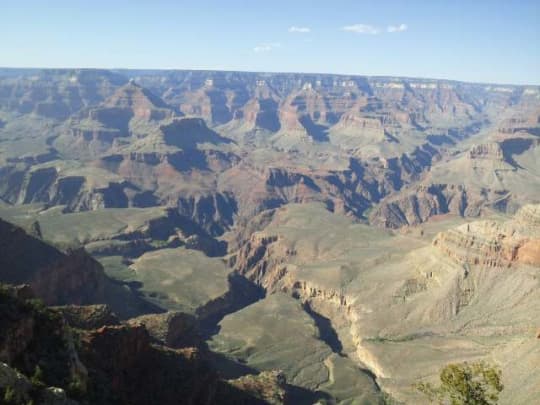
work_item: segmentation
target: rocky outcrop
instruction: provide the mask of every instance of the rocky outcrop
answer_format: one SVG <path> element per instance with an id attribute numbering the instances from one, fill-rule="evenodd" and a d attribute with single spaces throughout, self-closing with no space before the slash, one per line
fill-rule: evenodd
<path id="1" fill-rule="evenodd" d="M 267 97 L 269 98 L 256 98 L 247 103 L 241 114 L 235 114 L 235 120 L 244 121 L 246 130 L 255 130 L 260 129 L 272 132 L 278 132 L 281 128 L 281 124 L 278 115 L 278 103 L 273 98 Z"/>
<path id="2" fill-rule="evenodd" d="M 104 290 L 106 279 L 102 266 L 82 249 L 78 249 L 70 252 L 59 260 L 50 264 L 42 269 L 30 280 L 23 280 L 30 284 L 38 297 L 48 304 L 63 304 L 68 303 L 85 304 L 96 302 L 104 302 Z"/>
<path id="3" fill-rule="evenodd" d="M 124 208 L 130 206 L 141 206 L 156 205 L 156 201 L 151 196 L 144 192 L 138 192 L 136 187 L 128 181 L 114 182 L 100 182 L 96 185 L 96 179 L 82 176 L 62 176 L 54 166 L 35 170 L 13 168 L 5 168 L 5 176 L 0 187 L 0 197 L 9 203 L 20 204 L 41 203 L 49 206 L 64 205 L 67 212 L 94 210 L 104 208 Z"/>
<path id="4" fill-rule="evenodd" d="M 420 186 L 415 188 L 413 192 L 397 197 L 392 197 L 382 201 L 380 205 L 375 208 L 370 215 L 370 222 L 374 225 L 392 228 L 398 228 L 404 225 L 416 225 L 426 221 L 431 217 L 437 215 L 450 213 L 457 215 L 475 216 L 479 214 L 479 208 L 482 196 L 478 196 L 480 201 L 475 201 L 462 185 L 435 184 L 428 186 Z"/>
<path id="5" fill-rule="evenodd" d="M 31 400 L 30 392 L 32 388 L 32 385 L 27 377 L 16 370 L 8 366 L 6 363 L 0 362 L 0 394 L 2 398 L 6 398 L 5 391 L 9 389 L 11 392 L 11 396 L 14 403 L 26 403 Z"/>
<path id="6" fill-rule="evenodd" d="M 278 371 L 264 371 L 257 375 L 247 375 L 234 380 L 229 380 L 228 383 L 232 386 L 244 392 L 251 394 L 252 399 L 255 398 L 262 403 L 273 405 L 287 403 L 286 378 L 282 372 Z M 242 403 L 249 403 L 247 402 L 239 402 Z"/>
<path id="7" fill-rule="evenodd" d="M 504 157 L 503 151 L 499 143 L 494 142 L 492 143 L 480 144 L 472 146 L 468 153 L 470 159 L 483 159 L 498 160 L 503 161 Z"/>
<path id="8" fill-rule="evenodd" d="M 188 149 L 195 149 L 197 144 L 209 143 L 213 144 L 226 143 L 224 144 L 231 143 L 232 141 L 221 136 L 216 132 L 207 127 L 204 120 L 197 118 L 185 118 L 181 119 L 176 119 L 169 123 L 160 126 L 159 130 L 162 134 L 166 144 L 178 147 L 185 150 Z"/>
<path id="9" fill-rule="evenodd" d="M 536 235 L 540 230 L 540 205 L 529 204 L 524 206 L 517 212 L 515 216 L 515 220 L 522 226 L 530 228 Z"/>
<path id="10" fill-rule="evenodd" d="M 234 221 L 234 217 L 237 211 L 237 205 L 234 196 L 229 193 L 222 193 L 218 192 L 205 195 L 197 195 L 180 197 L 177 202 L 177 209 L 179 214 L 189 219 L 202 228 L 211 235 L 215 236 L 221 234 L 232 226 Z"/>
<path id="11" fill-rule="evenodd" d="M 242 274 L 250 280 L 264 288 L 268 291 L 272 291 L 276 284 L 285 274 L 286 269 L 281 266 L 288 258 L 295 255 L 295 252 L 290 250 L 285 246 L 279 243 L 279 236 L 254 233 L 250 238 L 235 254 L 233 261 L 235 270 Z"/>
<path id="12" fill-rule="evenodd" d="M 104 106 L 110 108 L 115 108 L 130 111 L 132 111 L 134 118 L 146 120 L 161 120 L 172 117 L 175 113 L 173 109 L 168 106 L 163 100 L 153 94 L 148 90 L 138 85 L 131 79 L 127 84 L 118 89 L 104 102 Z"/>
<path id="13" fill-rule="evenodd" d="M 48 197 L 47 192 L 57 178 L 57 170 L 53 167 L 48 168 L 39 169 L 29 172 L 25 177 L 20 188 L 22 192 L 19 197 L 19 203 L 31 203 L 35 202 L 48 201 Z"/>
<path id="14" fill-rule="evenodd" d="M 69 381 L 77 375 L 84 378 L 74 347 L 70 343 L 72 336 L 65 326 L 65 322 L 61 315 L 55 311 L 49 309 L 35 300 L 21 298 L 12 288 L 1 285 L 0 290 L 0 362 L 6 363 L 10 367 L 16 369 L 25 376 L 16 375 L 16 381 L 6 384 L 17 392 L 20 387 L 18 383 L 31 376 L 31 390 L 26 392 L 31 399 L 36 400 L 57 397 L 62 400 L 57 403 L 68 403 L 64 390 L 60 388 L 56 390 L 46 387 L 67 387 Z"/>
<path id="15" fill-rule="evenodd" d="M 70 119 L 66 129 L 55 142 L 59 149 L 86 159 L 95 157 L 118 147 L 127 140 L 134 137 L 147 135 L 149 129 L 159 129 L 160 122 L 168 121 L 181 115 L 148 90 L 141 87 L 131 81 L 117 89 L 109 98 L 98 105 L 84 109 Z"/>
<path id="16" fill-rule="evenodd" d="M 127 322 L 131 325 L 135 325 L 140 324 L 144 325 L 151 337 L 161 344 L 173 348 L 194 347 L 202 345 L 202 340 L 197 327 L 197 321 L 194 316 L 180 312 L 168 312 L 161 314 L 150 314 L 131 319 Z"/>
<path id="17" fill-rule="evenodd" d="M 108 326 L 81 335 L 80 358 L 88 369 L 90 381 L 89 390 L 99 393 L 97 397 L 115 399 L 121 403 L 140 404 L 155 402 L 166 404 L 176 403 L 180 400 L 186 403 L 212 403 L 218 381 L 217 377 L 196 349 L 173 350 L 151 346 L 149 334 L 143 326 Z M 152 364 L 152 378 L 148 378 L 148 364 Z"/>
<path id="18" fill-rule="evenodd" d="M 197 89 L 185 89 L 186 91 L 178 97 L 174 95 L 175 91 L 168 91 L 163 96 L 173 104 L 179 103 L 180 110 L 187 115 L 194 116 L 198 116 L 203 118 L 212 125 L 225 124 L 241 114 L 242 108 L 248 100 L 245 92 L 245 88 L 239 83 L 235 83 L 235 88 L 231 90 L 225 81 L 217 79 L 206 79 L 206 78 L 191 84 L 197 86 L 201 86 Z"/>
<path id="19" fill-rule="evenodd" d="M 489 267 L 508 267 L 518 263 L 540 266 L 540 238 L 528 232 L 523 232 L 524 228 L 513 222 L 502 223 L 491 221 L 479 221 L 466 224 L 438 234 L 433 241 L 433 245 L 461 264 L 470 265 L 477 265 Z M 538 205 L 534 209 L 530 207 L 525 209 L 523 213 L 518 216 L 518 221 L 532 211 L 538 211 Z"/>
<path id="20" fill-rule="evenodd" d="M 220 379 L 210 363 L 211 354 L 204 348 L 186 347 L 174 350 L 166 346 L 166 341 L 180 347 L 192 337 L 193 319 L 182 314 L 153 315 L 132 320 L 127 324 L 120 324 L 105 306 L 77 307 L 73 306 L 50 308 L 28 297 L 27 287 L 13 287 L 0 285 L 0 394 L 14 403 L 31 400 L 38 403 L 49 404 L 76 405 L 78 400 L 84 403 L 144 404 L 158 402 L 162 404 L 245 404 L 284 403 L 286 382 L 279 372 L 269 372 L 228 382 Z"/>
<path id="21" fill-rule="evenodd" d="M 68 324 L 72 327 L 80 329 L 94 329 L 108 325 L 117 325 L 120 323 L 117 317 L 107 305 L 99 304 L 94 305 L 84 305 L 86 306 L 71 305 L 56 307 L 53 308 L 60 312 Z"/>

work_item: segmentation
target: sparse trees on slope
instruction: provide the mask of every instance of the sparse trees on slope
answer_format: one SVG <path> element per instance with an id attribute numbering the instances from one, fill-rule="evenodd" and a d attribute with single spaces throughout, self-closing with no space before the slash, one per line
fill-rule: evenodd
<path id="1" fill-rule="evenodd" d="M 440 386 L 434 386 L 429 383 L 419 383 L 415 385 L 416 389 L 426 395 L 433 402 L 438 402 L 439 404 L 462 405 L 492 405 L 497 403 L 500 393 L 504 388 L 501 382 L 501 371 L 498 367 L 490 365 L 484 362 L 469 363 L 468 362 L 457 364 L 449 364 L 442 369 L 440 373 Z"/>

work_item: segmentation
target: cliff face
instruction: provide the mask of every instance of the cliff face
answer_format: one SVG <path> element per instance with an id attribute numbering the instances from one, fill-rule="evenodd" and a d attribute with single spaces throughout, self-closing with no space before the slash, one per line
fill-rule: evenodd
<path id="1" fill-rule="evenodd" d="M 126 77 L 104 70 L 93 69 L 89 70 L 73 69 L 71 70 L 50 70 L 42 73 L 41 80 L 30 77 L 23 77 L 5 78 L 0 84 L 0 104 L 21 113 L 34 113 L 47 118 L 64 119 L 86 106 L 94 104 L 103 100 L 112 94 L 117 87 L 127 82 Z"/>
<path id="2" fill-rule="evenodd" d="M 71 118 L 67 129 L 59 138 L 56 144 L 61 149 L 86 158 L 105 153 L 121 144 L 131 137 L 139 135 L 139 127 L 145 127 L 145 130 L 158 126 L 160 121 L 167 120 L 180 116 L 177 112 L 148 90 L 140 87 L 132 81 L 116 89 L 114 93 L 99 105 L 83 109 Z"/>
<path id="3" fill-rule="evenodd" d="M 83 333 L 81 337 L 81 361 L 88 367 L 90 381 L 89 390 L 98 398 L 103 397 L 123 403 L 143 404 L 155 401 L 166 404 L 181 402 L 210 404 L 215 402 L 215 392 L 218 382 L 215 374 L 195 348 L 175 350 L 152 346 L 149 335 L 144 326 L 125 326 L 106 326 L 99 329 Z M 148 378 L 149 372 L 153 377 Z M 151 370 L 147 367 L 153 365 Z"/>
<path id="4" fill-rule="evenodd" d="M 0 189 L 0 196 L 9 203 L 18 204 L 42 203 L 50 206 L 65 205 L 65 210 L 71 212 L 93 210 L 103 208 L 122 208 L 130 206 L 144 206 L 145 193 L 136 191 L 130 183 L 123 181 L 102 181 L 96 182 L 96 178 L 81 176 L 64 176 L 54 166 L 35 170 L 25 167 L 8 166 L 4 168 L 5 179 L 7 187 Z"/>
<path id="5" fill-rule="evenodd" d="M 228 193 L 221 193 L 210 193 L 206 195 L 182 196 L 178 198 L 177 203 L 178 212 L 182 215 L 188 218 L 205 230 L 211 235 L 219 235 L 232 226 L 237 209 L 236 201 L 232 195 Z"/>
<path id="6" fill-rule="evenodd" d="M 479 195 L 472 195 L 461 185 L 434 184 L 429 186 L 420 186 L 415 188 L 413 192 L 398 197 L 394 197 L 382 202 L 370 215 L 370 221 L 372 224 L 391 228 L 398 228 L 404 225 L 416 225 L 424 222 L 436 215 L 446 214 L 450 213 L 455 215 L 464 216 L 473 216 L 478 215 L 478 206 L 482 204 L 483 196 Z M 479 200 L 474 200 L 475 196 Z"/>
<path id="7" fill-rule="evenodd" d="M 487 221 L 481 221 L 463 225 L 457 228 L 439 233 L 433 241 L 433 245 L 461 264 L 478 265 L 490 267 L 509 266 L 523 264 L 535 266 L 540 266 L 540 228 L 538 227 L 539 205 L 527 205 L 516 214 L 514 221 L 504 223 Z"/>
<path id="8" fill-rule="evenodd" d="M 32 299 L 27 287 L 13 287 L 1 285 L 0 293 L 0 394 L 10 389 L 16 401 L 32 401 L 69 405 L 88 402 L 94 403 L 143 404 L 158 402 L 162 404 L 266 404 L 283 404 L 287 388 L 285 379 L 279 372 L 270 372 L 241 378 L 230 382 L 220 379 L 211 364 L 211 354 L 207 349 L 181 345 L 181 349 L 172 349 L 165 343 L 170 343 L 178 347 L 180 342 L 186 343 L 193 334 L 193 323 L 188 329 L 176 327 L 185 322 L 180 314 L 143 317 L 126 324 L 119 324 L 106 307 L 101 306 L 48 308 Z M 163 328 L 170 330 L 164 335 L 160 335 Z M 151 328 L 149 333 L 144 324 Z"/>
<path id="9" fill-rule="evenodd" d="M 481 265 L 490 267 L 509 266 L 514 262 L 526 261 L 529 256 L 526 251 L 537 249 L 540 247 L 538 240 L 530 240 L 513 230 L 494 222 L 484 221 L 465 225 L 439 234 L 433 242 L 433 244 L 455 260 L 462 264 Z M 531 256 L 533 265 L 538 265 Z M 522 248 L 526 249 L 521 253 L 519 252 Z"/>
<path id="10" fill-rule="evenodd" d="M 391 114 L 396 123 L 405 124 L 413 122 L 423 124 L 436 121 L 465 120 L 475 116 L 487 100 L 495 99 L 499 102 L 508 102 L 512 95 L 488 90 L 481 86 L 450 82 L 393 78 L 371 78 L 352 76 L 293 74 L 268 74 L 229 72 L 173 72 L 161 80 L 151 75 L 139 75 L 136 80 L 159 94 L 172 105 L 179 105 L 186 114 L 203 116 L 210 124 L 222 124 L 234 121 L 245 121 L 251 123 L 247 128 L 253 129 L 253 119 L 262 106 L 261 101 L 271 100 L 275 103 L 281 129 L 303 129 L 300 121 L 307 118 L 316 125 L 332 126 L 353 110 L 368 115 L 377 103 L 382 104 L 391 111 L 397 105 L 406 105 L 399 113 Z"/>
<path id="11" fill-rule="evenodd" d="M 540 209 L 539 205 L 530 204 L 523 207 L 516 213 L 515 218 L 520 225 L 536 231 L 537 234 L 540 227 Z"/>
<path id="12" fill-rule="evenodd" d="M 230 386 L 251 395 L 251 399 L 246 395 L 245 397 L 235 398 L 226 392 L 223 398 L 224 402 L 229 401 L 241 401 L 235 403 L 244 403 L 247 405 L 255 399 L 261 404 L 279 404 L 288 403 L 286 380 L 284 374 L 278 371 L 264 371 L 257 375 L 248 375 L 229 381 Z"/>
<path id="13" fill-rule="evenodd" d="M 28 235 L 21 229 L 4 221 L 0 220 L 0 277 L 2 282 L 18 284 L 27 282 L 41 299 L 42 298 L 48 305 L 74 303 L 82 304 L 103 301 L 105 277 L 102 266 L 81 249 L 65 254 L 41 241 Z"/>
<path id="14" fill-rule="evenodd" d="M 236 252 L 234 262 L 235 269 L 252 281 L 260 285 L 268 291 L 272 291 L 276 284 L 285 273 L 279 270 L 280 265 L 285 262 L 288 257 L 294 255 L 294 251 L 290 251 L 287 247 L 280 245 L 278 235 L 265 235 L 253 234 L 247 242 Z"/>
<path id="15" fill-rule="evenodd" d="M 24 281 L 29 283 L 39 297 L 47 304 L 63 304 L 67 303 L 84 304 L 95 302 L 104 302 L 105 275 L 102 266 L 82 249 L 75 251 L 71 252 L 60 260 L 50 264 L 41 270 L 33 279 Z"/>
<path id="16" fill-rule="evenodd" d="M 0 321 L 3 326 L 0 335 L 0 359 L 10 367 L 16 367 L 28 376 L 34 374 L 34 369 L 38 364 L 42 371 L 41 382 L 45 387 L 38 389 L 33 379 L 34 388 L 26 390 L 19 388 L 18 392 L 22 398 L 43 399 L 47 393 L 45 389 L 48 385 L 55 385 L 60 392 L 66 391 L 71 398 L 100 403 L 106 402 L 140 404 L 157 400 L 161 403 L 214 403 L 213 393 L 218 383 L 216 376 L 194 348 L 177 351 L 151 345 L 149 336 L 144 326 L 101 326 L 97 329 L 86 329 L 99 325 L 100 308 L 81 308 L 71 307 L 67 310 L 72 326 L 85 327 L 74 333 L 66 327 L 66 322 L 57 310 L 52 310 L 33 302 L 17 298 L 10 288 L 2 287 L 1 297 L 3 308 L 8 307 L 9 311 L 0 313 Z M 1 380 L 0 389 L 10 385 Z M 94 319 L 90 324 L 82 319 L 90 317 Z M 148 378 L 148 373 L 154 374 L 153 378 Z M 153 365 L 152 369 L 148 369 L 149 364 Z M 64 314 L 67 309 L 60 309 Z"/>
<path id="17" fill-rule="evenodd" d="M 370 218 L 374 224 L 393 227 L 423 222 L 438 214 L 478 215 L 486 206 L 511 212 L 520 204 L 519 192 L 507 199 L 500 196 L 513 189 L 498 186 L 497 177 L 514 184 L 507 172 L 526 169 L 516 158 L 536 147 L 538 101 L 533 90 L 513 87 L 508 92 L 480 85 L 419 79 L 352 77 L 329 75 L 273 74 L 227 72 L 132 72 L 135 78 L 129 81 L 106 71 L 59 71 L 43 71 L 31 79 L 21 72 L 21 78 L 0 78 L 0 87 L 6 89 L 0 105 L 8 114 L 2 129 L 10 146 L 0 155 L 0 197 L 12 204 L 44 203 L 48 206 L 63 205 L 70 212 L 107 208 L 177 206 L 179 212 L 214 236 L 229 230 L 235 221 L 248 219 L 260 212 L 290 203 L 324 202 L 330 210 L 364 218 L 368 209 L 375 208 Z M 55 120 L 34 121 L 35 105 L 51 98 L 67 105 Z M 492 127 L 510 139 L 484 139 L 470 150 L 458 151 L 462 141 Z M 31 153 L 21 155 L 18 150 L 29 150 L 22 140 L 14 136 L 21 131 L 38 134 Z M 430 177 L 430 170 L 439 166 L 452 173 L 453 181 L 438 181 L 439 175 Z M 465 157 L 467 170 L 444 166 L 459 153 Z M 21 108 L 17 95 L 30 99 L 21 117 L 8 115 Z M 460 180 L 465 172 L 475 169 L 474 187 Z M 497 123 L 499 111 L 507 111 L 511 119 Z M 63 99 L 69 88 L 77 95 L 78 101 Z"/>
<path id="18" fill-rule="evenodd" d="M 412 182 L 401 189 L 383 198 L 370 214 L 370 222 L 375 225 L 393 228 L 398 228 L 404 225 L 415 225 L 428 221 L 431 217 L 443 214 L 449 214 L 465 217 L 478 217 L 495 210 L 512 214 L 521 206 L 528 203 L 535 203 L 539 200 L 534 190 L 535 157 L 538 153 L 540 142 L 529 134 L 501 138 L 495 142 L 484 143 L 475 145 L 463 153 L 432 166 L 417 182 Z"/>

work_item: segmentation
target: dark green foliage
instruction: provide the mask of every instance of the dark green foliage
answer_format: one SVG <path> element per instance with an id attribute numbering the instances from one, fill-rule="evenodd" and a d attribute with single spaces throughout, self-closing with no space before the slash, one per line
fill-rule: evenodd
<path id="1" fill-rule="evenodd" d="M 45 386 L 65 387 L 70 379 L 70 360 L 68 346 L 64 336 L 69 332 L 65 327 L 62 316 L 56 311 L 48 308 L 41 300 L 35 299 L 22 300 L 17 298 L 5 287 L 0 286 L 0 347 L 11 333 L 16 330 L 18 324 L 26 319 L 33 319 L 33 328 L 31 332 L 31 338 L 24 350 L 11 360 L 10 366 L 18 370 L 25 375 L 30 377 L 34 392 L 40 391 Z"/>
<path id="2" fill-rule="evenodd" d="M 81 378 L 77 375 L 74 375 L 72 379 L 69 383 L 66 389 L 66 392 L 69 397 L 78 400 L 82 400 L 87 392 L 86 391 L 85 385 Z"/>
<path id="3" fill-rule="evenodd" d="M 499 394 L 504 388 L 501 382 L 501 370 L 495 366 L 491 366 L 484 362 L 469 363 L 465 362 L 460 364 L 450 364 L 444 367 L 440 373 L 440 378 L 441 384 L 435 387 L 429 383 L 419 383 L 415 385 L 415 388 L 427 396 L 433 402 L 437 402 L 441 404 L 462 405 L 489 405 L 496 404 L 498 400 Z"/>
<path id="4" fill-rule="evenodd" d="M 35 237 L 41 239 L 43 238 L 41 228 L 39 221 L 38 222 L 37 220 L 32 222 L 29 228 L 29 233 L 30 235 Z"/>
<path id="5" fill-rule="evenodd" d="M 382 391 L 381 394 L 381 405 L 403 405 L 405 404 L 401 402 L 392 397 L 389 393 Z"/>
<path id="6" fill-rule="evenodd" d="M 17 398 L 15 390 L 11 387 L 7 386 L 4 392 L 3 399 L 3 403 L 7 405 L 16 404 L 17 402 Z"/>
<path id="7" fill-rule="evenodd" d="M 39 365 L 37 365 L 31 378 L 30 377 L 30 381 L 32 384 L 33 388 L 38 390 L 44 388 L 45 388 L 43 371 L 42 370 Z"/>
<path id="8" fill-rule="evenodd" d="M 69 378 L 70 362 L 63 321 L 60 314 L 55 311 L 49 309 L 40 302 L 35 299 L 28 303 L 33 307 L 35 320 L 34 333 L 35 338 L 30 343 L 25 354 L 24 358 L 20 359 L 19 367 L 23 370 L 28 372 L 31 370 L 24 370 L 24 365 L 35 364 L 34 376 L 35 374 L 38 369 L 38 375 L 43 383 L 50 386 L 65 386 Z"/>

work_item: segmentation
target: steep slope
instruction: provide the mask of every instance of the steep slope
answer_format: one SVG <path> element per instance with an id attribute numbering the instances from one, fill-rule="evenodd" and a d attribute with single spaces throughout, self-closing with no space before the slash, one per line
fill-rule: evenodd
<path id="1" fill-rule="evenodd" d="M 433 379 L 443 365 L 449 362 L 482 358 L 497 362 L 503 368 L 503 379 L 510 384 L 514 393 L 521 392 L 516 383 L 523 375 L 524 370 L 511 368 L 509 357 L 498 353 L 530 344 L 534 340 L 540 290 L 537 278 L 539 242 L 537 225 L 539 210 L 538 205 L 524 207 L 514 219 L 470 223 L 438 233 L 460 220 L 455 219 L 408 229 L 396 234 L 352 223 L 346 218 L 327 213 L 321 206 L 289 206 L 276 211 L 268 225 L 253 234 L 236 253 L 233 261 L 238 270 L 261 285 L 269 292 L 284 292 L 300 300 L 327 333 L 326 340 L 361 366 L 370 369 L 375 375 L 380 386 L 398 399 L 417 403 L 422 400 L 411 388 L 411 383 L 423 378 Z M 535 395 L 534 383 L 540 376 L 531 376 L 521 403 Z M 250 353 L 254 362 L 265 350 L 264 345 L 256 345 Z M 230 331 L 224 329 L 215 339 L 224 339 L 231 343 Z M 505 398 L 511 398 L 513 393 L 507 392 Z M 540 358 L 530 360 L 536 365 Z"/>
<path id="2" fill-rule="evenodd" d="M 0 289 L 0 342 L 0 391 L 3 399 L 9 398 L 14 403 L 36 402 L 72 405 L 82 403 L 144 404 L 157 401 L 163 404 L 239 404 L 283 404 L 286 398 L 286 381 L 279 373 L 268 373 L 258 376 L 252 375 L 230 383 L 220 378 L 211 365 L 210 354 L 205 348 L 183 347 L 175 349 L 153 342 L 144 324 L 110 324 L 97 307 L 69 307 L 70 318 L 63 318 L 67 308 L 48 308 L 32 299 L 27 287 L 13 287 L 2 285 Z M 86 321 L 93 318 L 92 326 Z"/>
<path id="3" fill-rule="evenodd" d="M 22 229 L 0 220 L 0 234 L 1 246 L 0 265 L 2 282 L 14 284 L 29 283 L 36 293 L 48 304 L 64 304 L 69 302 L 80 303 L 101 302 L 104 298 L 104 289 L 105 277 L 102 267 L 93 259 L 82 250 L 75 251 L 65 254 L 37 239 L 26 234 Z"/>
<path id="4" fill-rule="evenodd" d="M 30 235 L 21 228 L 0 219 L 0 282 L 14 284 L 29 284 L 37 297 L 41 299 L 48 305 L 85 304 L 109 304 L 123 318 L 145 313 L 159 311 L 160 309 L 141 299 L 136 292 L 123 283 L 113 280 L 106 275 L 102 265 L 82 248 L 68 249 L 66 253 L 46 243 L 40 238 L 41 230 L 40 225 L 34 222 L 33 230 L 34 236 Z"/>
<path id="5" fill-rule="evenodd" d="M 70 110 L 70 118 L 52 119 L 27 112 L 15 112 L 6 98 L 0 134 L 6 145 L 0 151 L 0 198 L 15 204 L 42 203 L 67 206 L 68 212 L 113 207 L 177 206 L 179 212 L 213 235 L 221 234 L 238 221 L 246 221 L 260 211 L 292 202 L 322 201 L 332 210 L 363 218 L 367 210 L 384 200 L 372 213 L 372 222 L 393 227 L 425 221 L 434 215 L 450 212 L 468 216 L 478 215 L 490 208 L 512 212 L 525 202 L 536 202 L 535 188 L 522 197 L 523 185 L 536 181 L 537 171 L 535 163 L 538 88 L 518 86 L 501 87 L 436 80 L 322 75 L 173 71 L 124 71 L 108 74 L 97 71 L 20 71 L 0 79 L 8 87 L 20 82 L 61 89 L 65 80 L 80 89 L 92 82 L 102 90 Z M 497 124 L 508 139 L 486 139 L 484 132 Z M 505 150 L 503 161 L 498 160 L 495 143 Z M 470 149 L 467 139 L 479 139 L 479 145 Z M 488 149 L 495 153 L 495 161 L 490 160 Z M 468 179 L 464 185 L 454 179 Z M 469 170 L 475 176 L 463 176 Z"/>
<path id="6" fill-rule="evenodd" d="M 394 195 L 388 196 L 370 215 L 371 222 L 378 225 L 393 227 L 424 222 L 434 215 L 449 213 L 464 216 L 477 216 L 494 210 L 512 213 L 525 204 L 539 202 L 540 178 L 540 169 L 538 165 L 540 149 L 540 140 L 537 135 L 539 112 L 535 110 L 529 119 L 513 117 L 511 122 L 517 122 L 511 129 L 506 121 L 501 122 L 498 129 L 490 133 L 485 142 L 473 145 L 434 165 L 419 184 L 413 184 Z M 524 109 L 517 117 L 522 117 L 528 111 Z"/>

